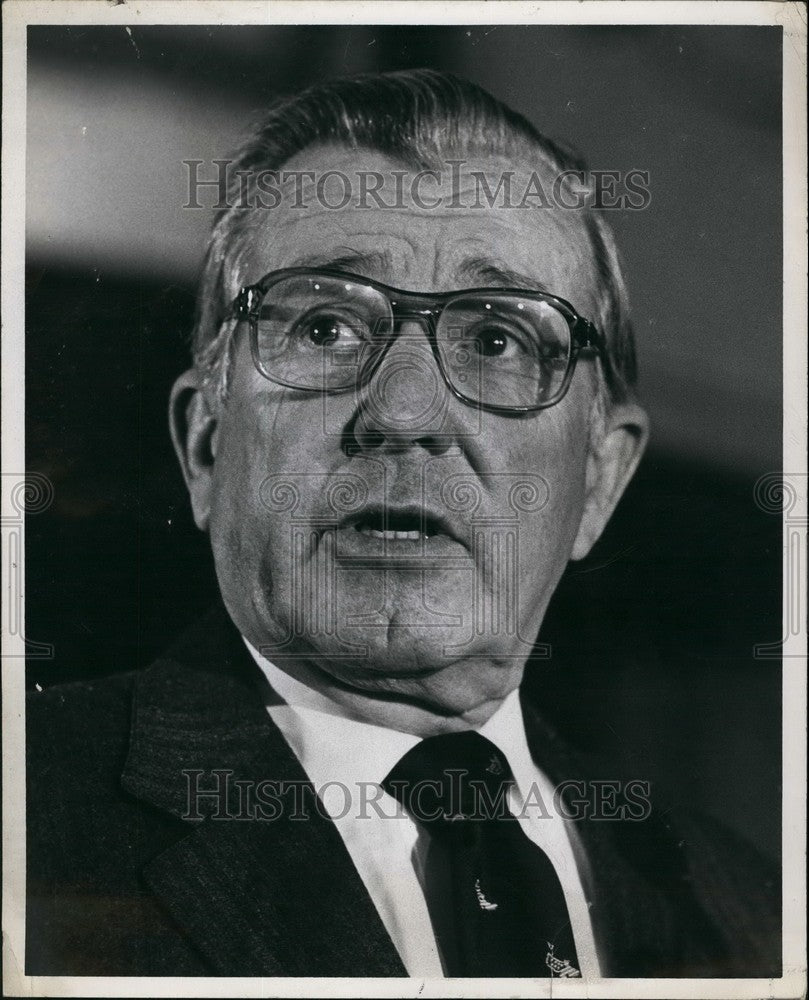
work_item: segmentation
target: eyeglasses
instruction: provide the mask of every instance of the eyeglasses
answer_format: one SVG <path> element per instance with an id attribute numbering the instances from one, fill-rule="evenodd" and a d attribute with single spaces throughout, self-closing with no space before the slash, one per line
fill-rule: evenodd
<path id="1" fill-rule="evenodd" d="M 235 303 L 235 317 L 250 324 L 252 358 L 259 372 L 272 382 L 291 388 L 332 393 L 360 387 L 371 379 L 405 322 L 418 322 L 425 331 L 444 382 L 456 397 L 469 405 L 496 412 L 521 413 L 541 410 L 561 401 L 569 386 L 579 354 L 588 350 L 604 354 L 604 340 L 592 323 L 578 315 L 567 301 L 543 292 L 504 288 L 476 288 L 437 294 L 405 291 L 350 273 L 328 269 L 291 268 L 270 272 L 255 285 L 243 287 Z"/>

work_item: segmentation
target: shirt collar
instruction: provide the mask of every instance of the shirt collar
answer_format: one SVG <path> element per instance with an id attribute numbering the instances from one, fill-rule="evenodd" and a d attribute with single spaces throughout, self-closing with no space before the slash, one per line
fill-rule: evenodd
<path id="1" fill-rule="evenodd" d="M 284 701 L 282 705 L 268 704 L 268 711 L 287 739 L 313 783 L 317 786 L 333 781 L 379 784 L 406 753 L 420 742 L 420 737 L 367 722 L 348 709 L 294 678 L 263 656 L 245 639 L 245 644 L 273 690 Z M 513 690 L 478 731 L 496 745 L 509 761 L 517 786 L 523 794 L 532 781 L 534 765 L 528 748 L 518 690 Z"/>

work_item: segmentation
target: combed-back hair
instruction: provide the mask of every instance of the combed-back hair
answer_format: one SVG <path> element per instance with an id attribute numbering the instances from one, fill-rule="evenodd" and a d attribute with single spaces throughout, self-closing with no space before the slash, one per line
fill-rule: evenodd
<path id="1" fill-rule="evenodd" d="M 223 398 L 227 388 L 229 349 L 235 327 L 233 304 L 242 283 L 243 262 L 260 209 L 245 207 L 253 204 L 257 177 L 269 171 L 278 171 L 296 154 L 316 145 L 329 144 L 381 152 L 413 169 L 440 169 L 449 158 L 484 156 L 512 159 L 547 174 L 586 170 L 585 161 L 538 131 L 528 120 L 473 83 L 444 72 L 418 69 L 341 78 L 314 85 L 300 93 L 277 100 L 239 151 L 229 170 L 226 204 L 216 215 L 202 274 L 193 339 L 194 361 L 204 380 Z M 599 305 L 597 315 L 589 317 L 605 335 L 609 351 L 603 369 L 608 403 L 631 398 L 636 379 L 636 359 L 625 285 L 612 232 L 600 212 L 587 206 L 580 209 L 591 244 Z"/>

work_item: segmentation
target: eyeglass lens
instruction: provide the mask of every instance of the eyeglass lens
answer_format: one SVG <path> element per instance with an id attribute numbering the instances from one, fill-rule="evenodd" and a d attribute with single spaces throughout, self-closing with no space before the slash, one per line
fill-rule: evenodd
<path id="1" fill-rule="evenodd" d="M 391 301 L 381 290 L 354 280 L 329 276 L 287 275 L 272 284 L 261 301 L 256 327 L 258 360 L 267 376 L 284 384 L 307 389 L 344 389 L 361 384 L 392 336 L 396 321 Z M 561 391 L 571 356 L 571 337 L 567 319 L 549 303 L 513 292 L 495 293 L 478 292 L 458 295 L 446 304 L 435 326 L 435 339 L 446 377 L 459 394 L 484 405 L 526 407 L 546 405 Z M 400 331 L 405 352 L 415 340 Z M 415 327 L 419 345 L 415 350 L 422 350 L 424 331 Z"/>

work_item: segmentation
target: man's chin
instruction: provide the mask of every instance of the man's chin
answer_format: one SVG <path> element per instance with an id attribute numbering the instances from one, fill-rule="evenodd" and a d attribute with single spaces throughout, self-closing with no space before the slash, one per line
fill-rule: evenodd
<path id="1" fill-rule="evenodd" d="M 328 673 L 376 683 L 381 679 L 400 680 L 428 678 L 459 662 L 513 661 L 531 650 L 512 647 L 524 645 L 504 622 L 492 623 L 490 614 L 475 615 L 471 574 L 453 572 L 429 574 L 391 573 L 387 579 L 369 572 L 351 574 L 352 579 L 339 580 L 339 587 L 307 588 L 291 601 L 288 586 L 276 586 L 271 601 L 263 590 L 255 604 L 257 629 L 262 633 L 262 653 L 280 664 L 307 663 Z"/>
<path id="2" fill-rule="evenodd" d="M 342 621 L 333 629 L 294 635 L 287 631 L 285 640 L 269 643 L 269 630 L 262 629 L 264 638 L 259 647 L 262 654 L 303 683 L 321 691 L 363 713 L 371 703 L 376 714 L 394 728 L 408 728 L 416 715 L 420 718 L 426 713 L 441 718 L 460 716 L 489 699 L 498 700 L 517 683 L 526 659 L 514 645 L 514 636 L 509 643 L 502 634 L 479 636 L 460 614 L 449 624 L 411 622 L 401 615 L 387 620 Z"/>
<path id="3" fill-rule="evenodd" d="M 316 686 L 342 690 L 338 700 L 346 699 L 361 713 L 371 702 L 393 728 L 405 727 L 415 718 L 412 713 L 426 713 L 441 718 L 464 715 L 477 706 L 490 700 L 498 701 L 519 682 L 524 661 L 517 657 L 498 658 L 491 641 L 458 645 L 459 636 L 452 630 L 422 630 L 402 628 L 384 633 L 358 629 L 352 634 L 352 655 L 339 656 L 336 646 L 320 644 L 311 653 L 310 667 L 314 667 L 317 677 Z"/>
<path id="4" fill-rule="evenodd" d="M 316 665 L 327 670 L 337 668 L 357 678 L 367 677 L 371 679 L 382 677 L 399 678 L 426 677 L 439 672 L 459 659 L 458 647 L 463 645 L 459 630 L 449 627 L 425 627 L 359 624 L 344 626 L 333 636 L 310 637 L 306 644 L 306 655 Z"/>
<path id="5" fill-rule="evenodd" d="M 301 623 L 296 615 L 282 616 L 280 621 L 267 616 L 258 616 L 245 634 L 264 656 L 280 665 L 299 663 L 316 667 L 330 673 L 338 669 L 355 677 L 412 677 L 437 672 L 461 657 L 470 645 L 470 628 L 461 615 L 444 615 L 442 619 L 425 612 L 410 619 L 403 613 L 387 616 L 375 611 L 357 610 L 350 613 L 311 615 L 304 628 L 295 628 Z"/>

